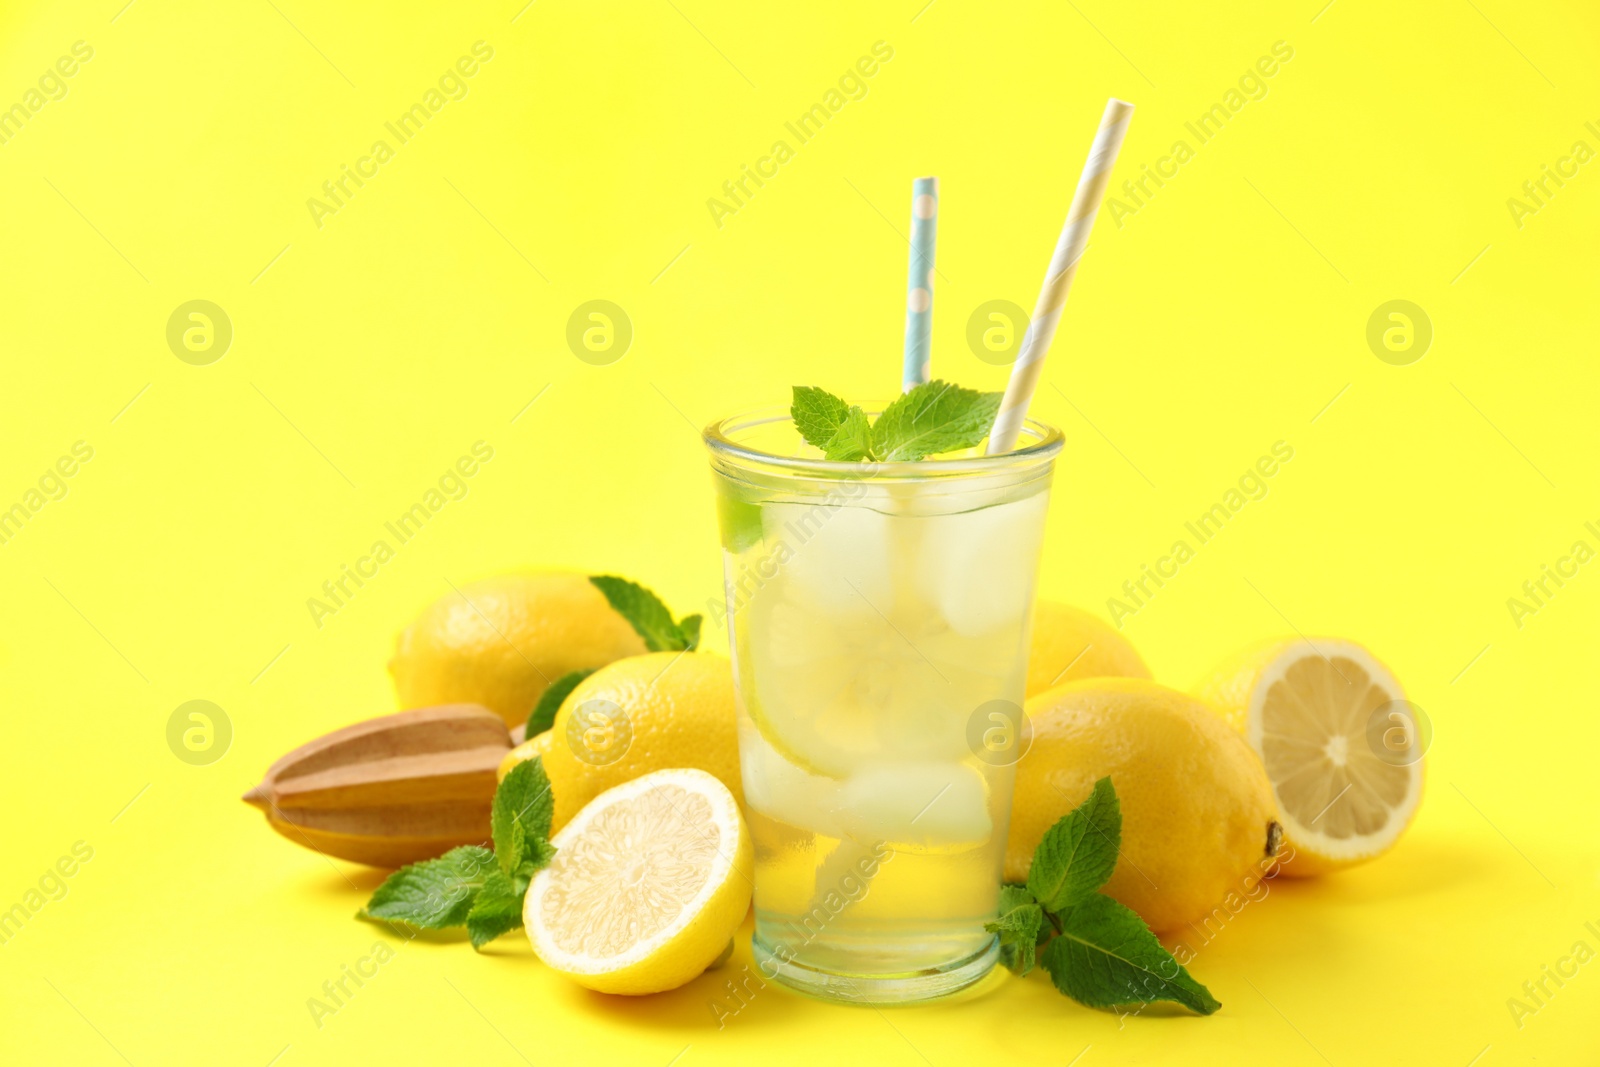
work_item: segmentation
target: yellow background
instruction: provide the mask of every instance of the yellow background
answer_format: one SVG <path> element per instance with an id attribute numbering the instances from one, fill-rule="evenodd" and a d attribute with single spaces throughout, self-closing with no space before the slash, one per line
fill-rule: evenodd
<path id="1" fill-rule="evenodd" d="M 1023 1063 L 1580 1063 L 1600 1057 L 1600 964 L 1589 964 L 1519 1029 L 1505 1003 L 1600 924 L 1595 646 L 1600 565 L 1588 564 L 1519 629 L 1505 603 L 1600 521 L 1593 429 L 1600 164 L 1589 163 L 1519 229 L 1505 203 L 1600 123 L 1594 13 L 1581 4 L 1276 2 L 1247 14 L 1194 5 L 895 3 L 778 14 L 711 0 L 318 5 L 298 0 L 9 3 L 0 19 L 0 104 L 18 100 L 79 39 L 95 54 L 1 151 L 0 504 L 10 506 L 80 439 L 95 455 L 0 553 L 0 658 L 5 700 L 0 907 L 10 907 L 78 840 L 95 854 L 0 952 L 0 1058 L 9 1063 L 793 1062 L 964 1063 L 992 1054 Z M 453 584 L 527 564 L 633 575 L 686 612 L 720 595 L 717 540 L 699 424 L 814 382 L 856 399 L 893 392 L 899 375 L 909 181 L 941 176 L 934 373 L 992 389 L 1006 376 L 966 347 L 966 318 L 984 300 L 1031 304 L 1097 119 L 1110 94 L 1138 104 L 1115 182 L 1188 139 L 1196 157 L 1119 229 L 1103 211 L 1033 411 L 1067 432 L 1048 537 L 1042 592 L 1098 610 L 1280 439 L 1295 458 L 1124 627 L 1164 681 L 1185 687 L 1237 645 L 1295 630 L 1355 636 L 1390 663 L 1436 726 L 1424 806 L 1410 836 L 1384 861 L 1314 883 L 1280 885 L 1221 932 L 1190 967 L 1225 1004 L 1218 1016 L 1122 1019 L 1073 1005 L 1040 979 L 1000 978 L 959 1002 L 882 1012 L 821 1006 L 770 988 L 719 1031 L 710 1008 L 723 974 L 642 1002 L 591 996 L 550 974 L 513 938 L 476 957 L 464 943 L 412 942 L 318 1029 L 305 1002 L 388 933 L 350 918 L 377 876 L 292 847 L 236 799 L 280 753 L 336 725 L 394 710 L 384 665 L 396 629 Z M 495 458 L 337 614 L 314 625 L 305 603 L 479 439 Z M 817 136 L 720 229 L 705 204 L 881 39 L 895 54 Z M 305 204 L 481 39 L 494 59 L 320 229 Z M 190 767 L 166 747 L 167 717 L 191 698 L 224 707 L 236 735 L 220 762 Z M 1391 367 L 1366 346 L 1367 317 L 1391 298 L 1424 307 L 1436 336 L 1420 362 Z M 619 363 L 589 366 L 567 348 L 567 317 L 591 298 L 623 306 L 636 334 Z M 224 307 L 235 337 L 220 362 L 186 365 L 165 344 L 167 317 L 193 298 Z M 1209 144 L 1184 130 L 1280 39 L 1295 53 Z"/>

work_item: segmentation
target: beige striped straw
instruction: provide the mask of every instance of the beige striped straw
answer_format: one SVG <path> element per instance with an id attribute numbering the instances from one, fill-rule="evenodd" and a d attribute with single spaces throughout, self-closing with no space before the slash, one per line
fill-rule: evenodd
<path id="1" fill-rule="evenodd" d="M 1014 448 L 1073 280 L 1131 118 L 1133 105 L 1114 98 L 1108 101 L 1065 222 L 991 432 L 987 448 L 989 454 L 1005 452 Z"/>

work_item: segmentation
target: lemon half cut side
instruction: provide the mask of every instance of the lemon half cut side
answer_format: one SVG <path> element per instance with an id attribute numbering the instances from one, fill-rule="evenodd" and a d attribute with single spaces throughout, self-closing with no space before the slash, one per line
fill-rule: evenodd
<path id="1" fill-rule="evenodd" d="M 533 948 L 545 963 L 581 985 L 601 992 L 636 995 L 675 989 L 699 975 L 722 954 L 748 910 L 751 897 L 752 844 L 734 796 L 716 777 L 696 769 L 669 769 L 651 773 L 608 790 L 586 805 L 552 840 L 557 851 L 551 863 L 534 877 L 524 901 L 524 924 Z"/>
<path id="2" fill-rule="evenodd" d="M 1394 675 L 1364 647 L 1345 639 L 1318 638 L 1282 641 L 1256 651 L 1201 690 L 1232 719 L 1265 765 L 1295 858 L 1283 867 L 1287 875 L 1312 875 L 1360 863 L 1386 852 L 1402 835 L 1416 813 L 1422 795 L 1424 737 L 1418 737 L 1416 717 Z"/>

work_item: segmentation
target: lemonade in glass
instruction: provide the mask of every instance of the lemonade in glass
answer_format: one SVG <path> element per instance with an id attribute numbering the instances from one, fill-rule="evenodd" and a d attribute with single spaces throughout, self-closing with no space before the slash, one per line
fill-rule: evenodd
<path id="1" fill-rule="evenodd" d="M 944 995 L 980 979 L 997 959 L 996 937 L 983 928 L 996 912 L 1008 825 L 1014 764 L 1026 745 L 1022 711 L 1032 601 L 1054 460 L 1063 445 L 1060 431 L 1029 420 L 1014 451 L 991 456 L 974 449 L 914 462 L 831 462 L 801 440 L 786 411 L 775 409 L 731 418 L 708 428 L 724 554 L 727 618 L 736 683 L 741 769 L 755 852 L 755 955 L 765 975 L 815 996 L 884 1004 Z"/>

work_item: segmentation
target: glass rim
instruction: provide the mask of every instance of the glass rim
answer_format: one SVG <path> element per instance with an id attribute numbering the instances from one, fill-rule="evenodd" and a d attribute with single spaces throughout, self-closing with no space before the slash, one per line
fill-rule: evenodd
<path id="1" fill-rule="evenodd" d="M 949 475 L 995 473 L 1010 468 L 1043 464 L 1055 458 L 1064 446 L 1064 433 L 1058 428 L 1033 418 L 1023 418 L 1021 437 L 1033 437 L 1033 442 L 1004 453 L 949 459 L 909 461 L 842 461 L 775 454 L 735 442 L 733 433 L 779 422 L 788 422 L 792 418 L 789 408 L 775 405 L 751 409 L 713 422 L 702 428 L 702 441 L 714 456 L 740 463 L 782 468 L 788 471 L 831 477 L 931 478 Z M 881 407 L 876 407 L 867 414 L 881 414 Z"/>

